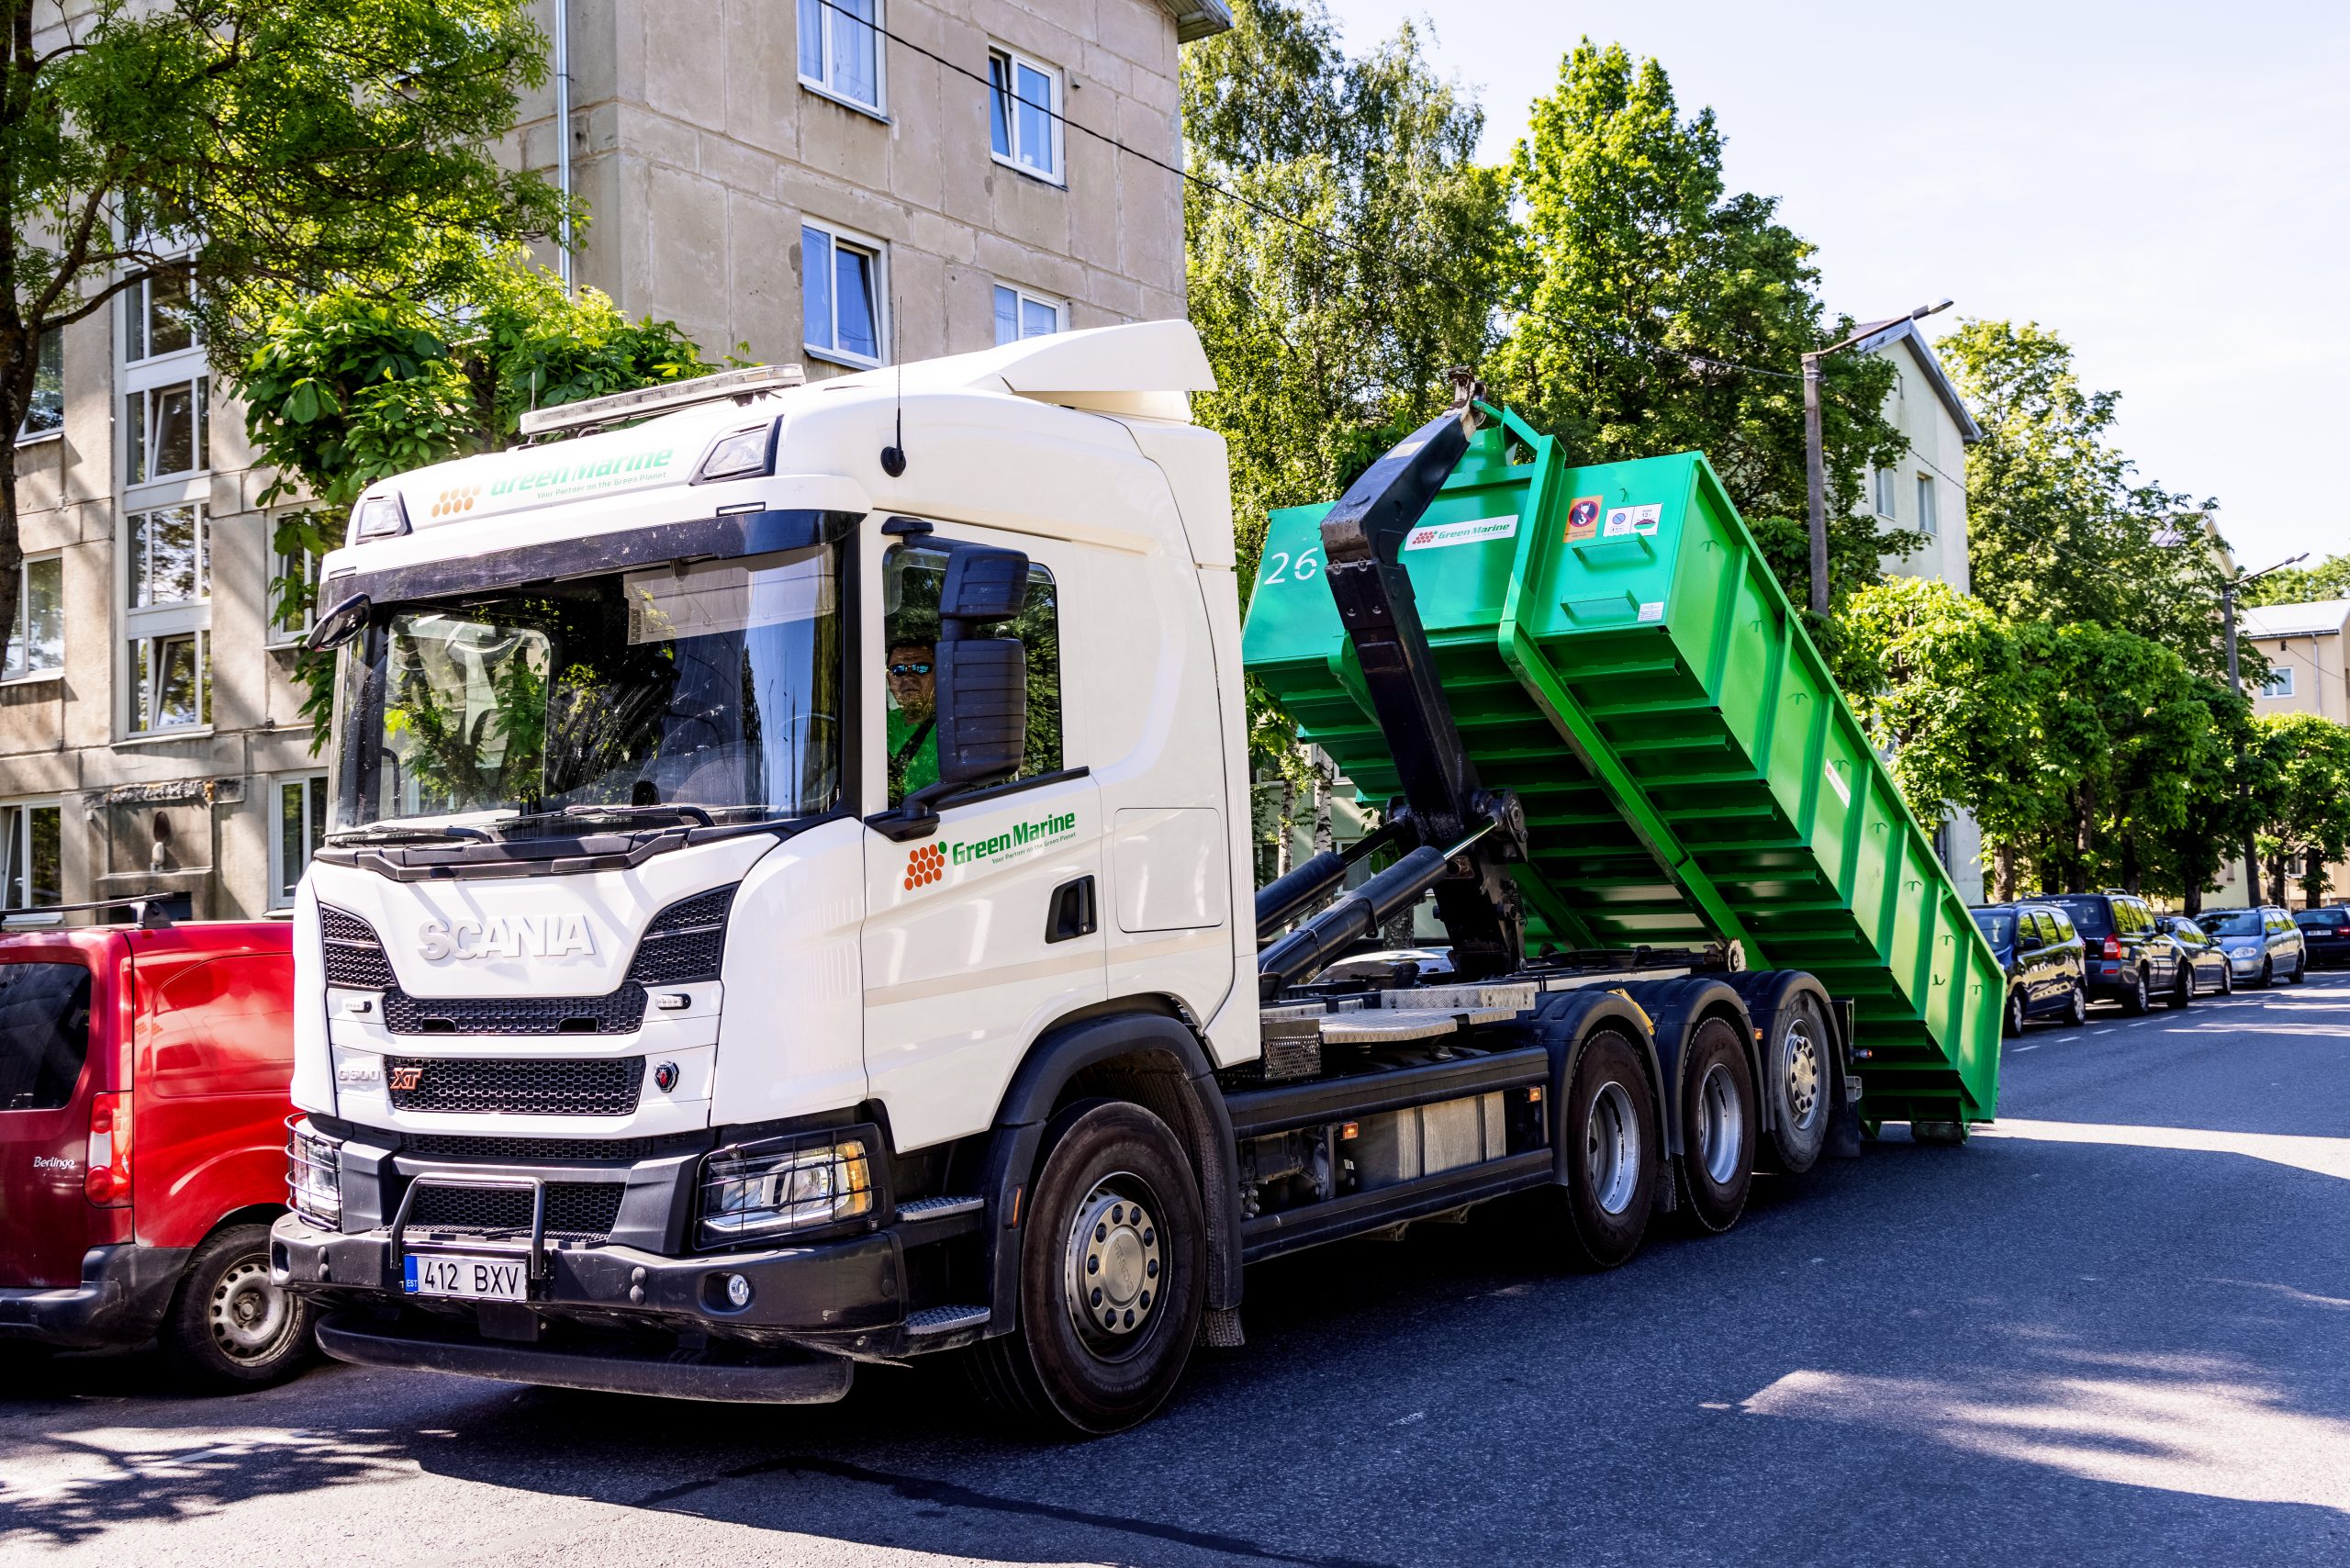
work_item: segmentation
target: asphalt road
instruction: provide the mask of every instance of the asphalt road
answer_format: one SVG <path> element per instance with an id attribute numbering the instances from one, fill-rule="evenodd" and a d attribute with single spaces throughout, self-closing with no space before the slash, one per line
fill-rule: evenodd
<path id="1" fill-rule="evenodd" d="M 1659 1241 L 1610 1276 L 1557 1276 L 1531 1264 L 1524 1210 L 1487 1209 L 1474 1224 L 1309 1254 L 1251 1273 L 1245 1350 L 1202 1354 L 1176 1404 L 1146 1429 L 1087 1445 L 1048 1445 L 1002 1437 L 949 1376 L 921 1371 L 868 1374 L 840 1406 L 780 1410 L 680 1405 L 326 1367 L 273 1393 L 207 1403 L 159 1394 L 145 1356 L 0 1363 L 0 1562 L 50 1564 L 341 1564 L 1192 1563 L 2350 1563 L 2350 979 L 2317 976 L 2310 983 L 2126 1021 L 2101 1008 L 2082 1032 L 2039 1025 L 2008 1048 L 2001 1122 L 1956 1151 L 1885 1141 L 1799 1182 L 1770 1182 L 1729 1236 Z"/>

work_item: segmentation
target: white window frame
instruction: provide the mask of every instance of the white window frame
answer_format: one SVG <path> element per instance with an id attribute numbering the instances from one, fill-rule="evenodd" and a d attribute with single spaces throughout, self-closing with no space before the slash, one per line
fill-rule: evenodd
<path id="1" fill-rule="evenodd" d="M 0 909 L 45 908 L 29 902 L 30 890 L 23 886 L 28 876 L 30 812 L 48 809 L 58 812 L 60 857 L 58 900 L 62 902 L 64 802 L 61 797 L 34 797 L 0 801 L 0 813 L 7 813 L 0 823 Z M 9 917 L 5 924 L 11 928 L 61 924 L 64 916 L 58 914 Z"/>
<path id="2" fill-rule="evenodd" d="M 121 424 L 123 432 L 122 472 L 124 490 L 151 494 L 160 486 L 190 487 L 190 482 L 207 477 L 210 472 L 209 418 L 210 377 L 200 370 L 192 374 L 175 364 L 176 374 L 124 386 Z M 158 423 L 152 409 L 158 396 L 184 388 L 190 390 L 194 429 L 191 433 L 192 467 L 162 473 L 140 472 L 151 458 Z M 138 454 L 142 461 L 135 465 L 129 442 L 135 426 L 148 450 Z M 129 417 L 129 402 L 140 399 L 140 417 L 134 422 Z"/>
<path id="3" fill-rule="evenodd" d="M 2258 696 L 2269 699 L 2282 699 L 2295 696 L 2295 671 L 2291 664 L 2280 662 L 2272 666 L 2270 676 L 2259 690 Z"/>
<path id="4" fill-rule="evenodd" d="M 1929 538 L 1939 538 L 1938 496 L 1935 489 L 1933 475 L 1920 471 L 1916 476 L 1916 487 L 1919 510 L 1919 531 Z"/>
<path id="5" fill-rule="evenodd" d="M 1015 323 L 1022 328 L 1019 337 L 1012 341 L 1024 341 L 1030 336 L 1046 334 L 1029 334 L 1024 330 L 1024 308 L 1033 305 L 1053 311 L 1055 325 L 1050 331 L 1055 334 L 1069 330 L 1069 308 L 1067 304 L 1010 283 L 997 281 L 990 291 L 991 322 L 994 319 L 993 308 L 996 294 L 1008 293 L 1013 297 Z M 996 346 L 1003 346 L 1000 341 Z"/>
<path id="6" fill-rule="evenodd" d="M 201 353 L 203 345 L 191 322 L 191 342 L 184 348 L 130 355 L 133 320 L 138 322 L 138 336 L 141 342 L 151 342 L 153 334 L 151 294 L 155 273 L 147 273 L 140 275 L 122 291 L 123 313 L 122 350 L 126 364 L 147 363 L 151 360 L 173 358 L 182 354 Z M 194 291 L 191 284 L 190 297 L 192 302 Z"/>
<path id="7" fill-rule="evenodd" d="M 803 87 L 843 106 L 884 119 L 888 118 L 888 79 L 885 0 L 872 0 L 874 15 L 870 27 L 874 34 L 874 98 L 869 102 L 839 86 L 834 38 L 835 27 L 861 25 L 824 0 L 797 0 L 794 39 L 795 60 L 799 53 L 798 29 L 811 6 L 819 21 L 823 72 L 813 76 L 801 67 L 798 78 Z"/>
<path id="8" fill-rule="evenodd" d="M 63 595 L 62 591 L 63 553 L 52 551 L 26 555 L 19 566 L 16 621 L 10 631 L 6 658 L 10 664 L 24 658 L 24 667 L 11 670 L 0 665 L 0 684 L 19 685 L 62 679 L 63 651 L 62 647 L 56 663 L 34 667 L 29 664 L 29 577 L 35 565 L 56 563 L 60 572 L 61 636 L 62 632 Z"/>
<path id="9" fill-rule="evenodd" d="M 1065 187 L 1067 183 L 1064 126 L 1066 77 L 1060 70 L 1002 43 L 990 43 L 989 51 L 990 62 L 990 139 L 992 162 L 1047 184 Z M 1020 100 L 1019 72 L 1023 66 L 1046 77 L 1049 84 L 1049 102 L 1044 106 L 1046 114 L 1049 167 L 1024 160 L 1018 107 Z M 1007 152 L 997 152 L 993 147 L 992 117 L 995 90 L 991 66 L 999 58 L 1007 63 Z"/>
<path id="10" fill-rule="evenodd" d="M 43 361 L 50 357 L 50 344 L 55 343 L 56 371 L 58 382 L 58 396 L 52 421 L 36 428 L 31 423 L 35 411 L 35 407 L 28 405 L 25 420 L 17 432 L 16 444 L 22 446 L 40 442 L 62 439 L 64 417 L 62 386 L 63 378 L 64 339 L 62 328 L 52 327 L 42 332 L 37 352 Z M 40 391 L 37 375 L 35 397 L 39 398 Z"/>
<path id="11" fill-rule="evenodd" d="M 117 644 L 124 704 L 121 712 L 123 736 L 134 740 L 206 734 L 211 729 L 210 706 L 211 520 L 202 500 L 173 502 L 194 508 L 197 517 L 197 595 L 193 599 L 143 606 L 134 604 L 130 574 L 130 533 L 143 517 L 166 508 L 152 504 L 125 510 L 118 542 L 117 602 L 121 608 L 122 634 Z M 193 722 L 154 725 L 151 701 L 142 706 L 140 676 L 139 648 L 160 638 L 194 635 L 196 687 L 196 718 Z M 151 649 L 149 666 L 155 667 Z"/>
<path id="12" fill-rule="evenodd" d="M 892 323 L 890 311 L 889 252 L 887 242 L 813 217 L 803 216 L 800 222 L 803 232 L 800 254 L 805 255 L 804 231 L 814 230 L 826 236 L 834 251 L 844 243 L 872 257 L 873 311 L 878 357 L 870 358 L 836 347 L 838 340 L 839 303 L 836 290 L 832 290 L 832 345 L 806 342 L 805 291 L 810 284 L 803 272 L 803 352 L 822 361 L 858 368 L 874 368 L 890 364 Z"/>
<path id="13" fill-rule="evenodd" d="M 1896 476 L 1892 470 L 1881 468 L 1874 472 L 1874 506 L 1876 516 L 1887 519 L 1897 519 Z"/>
<path id="14" fill-rule="evenodd" d="M 269 576 L 263 588 L 263 606 L 265 618 L 265 647 L 280 649 L 299 645 L 315 624 L 318 607 L 316 594 L 322 558 L 306 550 L 281 552 L 274 548 L 270 552 Z M 274 597 L 274 585 L 282 577 L 295 575 L 287 569 L 290 562 L 305 577 L 311 590 L 310 604 L 296 625 L 281 621 L 276 613 Z M 270 532 L 274 536 L 276 524 L 284 519 L 275 517 L 270 519 Z"/>
<path id="15" fill-rule="evenodd" d="M 289 878 L 285 861 L 285 791 L 297 786 L 302 793 L 302 805 L 306 817 L 310 810 L 310 784 L 315 781 L 323 785 L 330 776 L 322 771 L 269 776 L 270 796 L 270 886 L 268 908 L 274 910 L 292 907 L 296 898 L 291 884 L 297 884 L 319 839 L 323 837 L 324 821 L 306 822 L 306 837 L 314 846 L 305 852 L 303 866 Z M 332 802 L 321 801 L 321 809 L 330 810 Z"/>

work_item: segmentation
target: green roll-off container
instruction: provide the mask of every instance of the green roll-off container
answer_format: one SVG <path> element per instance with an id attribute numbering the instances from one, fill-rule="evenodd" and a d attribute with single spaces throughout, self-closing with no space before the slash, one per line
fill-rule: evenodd
<path id="1" fill-rule="evenodd" d="M 1562 465 L 1555 442 L 1507 414 L 1479 434 L 1400 552 L 1464 741 L 1485 784 L 1516 790 L 1528 812 L 1533 859 L 1516 869 L 1534 941 L 1577 948 L 1740 941 L 1751 967 L 1803 969 L 1857 1006 L 1864 1118 L 1981 1121 L 1993 1116 L 2005 982 L 2001 969 L 1703 454 L 1692 453 L 1572 469 Z M 1274 512 L 1244 633 L 1245 664 L 1374 802 L 1399 787 L 1320 568 L 1323 504 Z"/>

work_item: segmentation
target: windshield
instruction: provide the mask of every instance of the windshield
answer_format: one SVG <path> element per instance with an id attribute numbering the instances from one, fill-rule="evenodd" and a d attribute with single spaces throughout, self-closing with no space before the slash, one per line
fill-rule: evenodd
<path id="1" fill-rule="evenodd" d="M 836 547 L 822 546 L 724 561 L 666 566 L 419 604 L 377 607 L 368 633 L 341 652 L 336 827 L 347 829 L 404 818 L 491 812 L 532 813 L 578 808 L 694 807 L 724 823 L 813 814 L 835 803 L 840 778 L 843 653 Z"/>
<path id="2" fill-rule="evenodd" d="M 2237 910 L 2207 913 L 2198 917 L 2198 923 L 2206 933 L 2217 936 L 2258 936 L 2264 933 L 2264 922 L 2258 911 Z"/>
<path id="3" fill-rule="evenodd" d="M 2076 899 L 2052 900 L 2066 911 L 2080 935 L 2090 937 L 2101 937 L 2111 933 L 2113 928 L 2108 917 L 2107 907 L 2102 899 L 2091 896 Z"/>
<path id="4" fill-rule="evenodd" d="M 2016 927 L 2016 915 L 2011 912 L 1975 912 L 1974 918 L 1986 939 L 1995 946 L 2005 946 L 2012 944 Z"/>

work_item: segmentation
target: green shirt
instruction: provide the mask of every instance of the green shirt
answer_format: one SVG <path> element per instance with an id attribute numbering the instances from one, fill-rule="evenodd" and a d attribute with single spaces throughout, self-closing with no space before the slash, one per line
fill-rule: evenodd
<path id="1" fill-rule="evenodd" d="M 939 777 L 934 723 L 929 717 L 912 723 L 902 711 L 893 705 L 887 709 L 886 738 L 889 753 L 889 772 L 891 801 L 895 802 L 916 790 L 936 782 Z"/>

